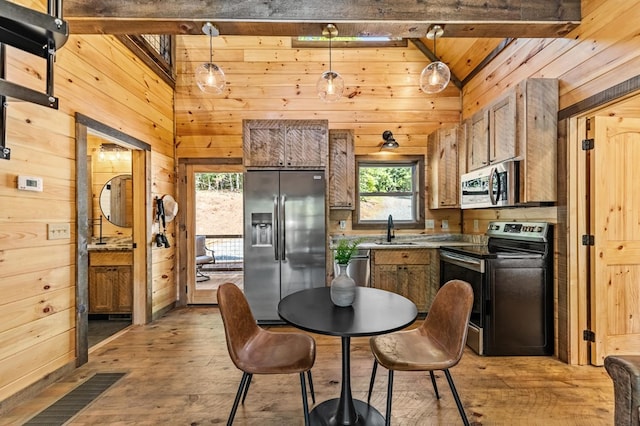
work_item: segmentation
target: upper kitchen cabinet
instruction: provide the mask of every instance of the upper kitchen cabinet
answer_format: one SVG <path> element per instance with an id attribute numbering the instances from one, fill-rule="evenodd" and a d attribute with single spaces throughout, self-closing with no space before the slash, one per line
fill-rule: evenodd
<path id="1" fill-rule="evenodd" d="M 521 164 L 521 192 L 520 196 L 521 202 L 557 202 L 557 144 L 558 138 L 557 121 L 559 102 L 558 79 L 529 79 L 523 81 L 516 87 L 517 127 L 516 131 L 519 155 L 523 160 Z"/>
<path id="2" fill-rule="evenodd" d="M 528 79 L 521 82 L 487 107 L 479 111 L 464 122 L 466 130 L 466 146 L 467 172 L 495 163 L 510 159 L 520 160 L 520 202 L 556 202 L 556 160 L 558 95 L 558 81 L 554 79 Z"/>
<path id="3" fill-rule="evenodd" d="M 488 165 L 489 130 L 489 119 L 488 110 L 484 109 L 479 111 L 470 118 L 464 122 L 466 128 L 467 146 L 467 171 L 471 171 Z"/>
<path id="4" fill-rule="evenodd" d="M 355 166 L 354 143 L 354 135 L 353 130 L 341 130 L 329 130 L 329 206 L 333 209 L 354 209 L 355 203 Z"/>
<path id="5" fill-rule="evenodd" d="M 495 163 L 516 157 L 516 92 L 512 90 L 488 107 L 478 112 L 467 121 L 468 132 L 468 139 L 467 160 L 470 171 Z"/>
<path id="6" fill-rule="evenodd" d="M 247 167 L 270 167 L 281 168 L 285 167 L 298 168 L 325 168 L 327 163 L 328 149 L 328 122 L 324 120 L 243 120 L 243 164 Z"/>
<path id="7" fill-rule="evenodd" d="M 462 127 L 458 125 L 440 129 L 428 136 L 428 158 L 429 184 L 428 188 L 429 206 L 430 209 L 448 208 L 459 208 L 459 141 L 464 140 L 461 134 Z"/>

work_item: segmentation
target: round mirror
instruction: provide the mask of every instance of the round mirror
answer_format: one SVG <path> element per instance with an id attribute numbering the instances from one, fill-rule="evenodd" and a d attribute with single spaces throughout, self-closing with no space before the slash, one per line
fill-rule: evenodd
<path id="1" fill-rule="evenodd" d="M 101 191 L 100 198 L 100 206 L 103 215 L 108 221 L 117 226 L 128 228 L 132 226 L 132 208 L 133 204 L 132 193 L 132 175 L 118 175 L 106 182 Z"/>

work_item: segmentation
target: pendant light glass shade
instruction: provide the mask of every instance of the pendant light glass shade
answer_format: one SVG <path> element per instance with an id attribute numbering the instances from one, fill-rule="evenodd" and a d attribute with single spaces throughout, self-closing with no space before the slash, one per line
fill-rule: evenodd
<path id="1" fill-rule="evenodd" d="M 420 87 L 423 92 L 429 94 L 434 94 L 440 92 L 445 89 L 449 82 L 451 75 L 450 70 L 446 64 L 440 61 L 435 61 L 424 68 L 420 77 Z M 435 25 L 430 28 L 427 34 L 427 38 L 434 40 L 434 56 L 436 56 L 436 41 L 444 32 L 443 28 L 439 25 Z"/>
<path id="2" fill-rule="evenodd" d="M 344 81 L 340 74 L 332 70 L 332 39 L 338 35 L 338 31 L 335 25 L 329 23 L 323 30 L 323 36 L 329 39 L 329 71 L 325 71 L 320 77 L 316 85 L 316 88 L 319 98 L 326 102 L 335 102 L 341 98 L 344 90 Z"/>
<path id="3" fill-rule="evenodd" d="M 344 80 L 337 72 L 331 71 L 327 71 L 322 74 L 317 83 L 316 87 L 318 95 L 324 102 L 333 102 L 339 100 L 342 96 L 344 88 Z"/>
<path id="4" fill-rule="evenodd" d="M 202 92 L 210 94 L 220 94 L 224 89 L 226 82 L 225 74 L 219 66 L 213 63 L 212 56 L 213 56 L 212 43 L 213 36 L 219 35 L 218 30 L 208 21 L 202 28 L 204 34 L 209 35 L 210 62 L 204 63 L 198 66 L 195 71 L 195 78 L 198 86 Z"/>
<path id="5" fill-rule="evenodd" d="M 444 62 L 436 61 L 438 62 L 433 62 L 423 69 L 420 78 L 420 87 L 423 92 L 431 94 L 440 92 L 446 88 L 450 80 L 450 70 Z"/>

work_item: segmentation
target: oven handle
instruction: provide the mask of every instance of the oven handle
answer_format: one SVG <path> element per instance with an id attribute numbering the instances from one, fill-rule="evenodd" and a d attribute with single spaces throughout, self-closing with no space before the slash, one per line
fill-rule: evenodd
<path id="1" fill-rule="evenodd" d="M 481 259 L 477 259 L 445 252 L 440 252 L 440 258 L 444 261 L 461 267 L 475 271 L 481 273 L 485 273 L 485 262 Z"/>

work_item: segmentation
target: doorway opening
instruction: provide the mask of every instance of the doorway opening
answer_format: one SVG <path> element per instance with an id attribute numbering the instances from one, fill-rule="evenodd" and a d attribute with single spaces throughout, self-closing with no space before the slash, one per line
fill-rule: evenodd
<path id="1" fill-rule="evenodd" d="M 196 168 L 191 175 L 193 179 L 194 215 L 194 258 L 193 269 L 195 273 L 193 283 L 193 291 L 188 292 L 190 304 L 205 304 L 218 303 L 215 296 L 218 286 L 226 282 L 234 283 L 243 290 L 243 174 L 235 167 L 227 168 L 216 167 L 212 168 Z"/>

